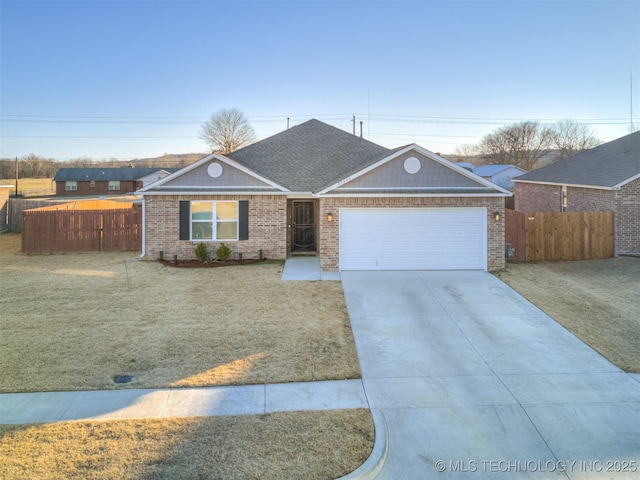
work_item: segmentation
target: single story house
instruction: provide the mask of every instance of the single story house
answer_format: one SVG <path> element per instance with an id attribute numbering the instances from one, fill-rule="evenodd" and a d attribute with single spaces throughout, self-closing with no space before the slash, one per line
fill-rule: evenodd
<path id="1" fill-rule="evenodd" d="M 134 168 L 129 167 L 111 168 L 93 167 L 89 168 L 59 168 L 54 178 L 56 185 L 56 196 L 108 195 L 121 195 L 133 192 L 176 171 L 176 168 L 160 168 L 156 167 Z"/>
<path id="2" fill-rule="evenodd" d="M 456 165 L 464 168 L 488 180 L 497 185 L 510 190 L 514 188 L 515 186 L 512 179 L 527 172 L 523 169 L 514 165 L 493 164 L 476 166 L 468 162 L 457 162 Z"/>
<path id="3" fill-rule="evenodd" d="M 513 189 L 515 186 L 513 179 L 526 173 L 526 170 L 514 165 L 505 165 L 497 164 L 495 165 L 483 165 L 476 167 L 472 170 L 475 174 L 489 180 L 493 183 L 509 190 Z"/>
<path id="4" fill-rule="evenodd" d="M 323 271 L 354 270 L 449 269 L 497 270 L 504 267 L 504 199 L 511 195 L 508 191 L 415 144 L 389 149 L 314 119 L 226 155 L 211 154 L 139 191 L 143 198 L 143 257 L 157 258 L 161 250 L 166 257 L 195 258 L 195 246 L 204 241 L 213 253 L 221 241 L 231 248 L 233 256 L 242 253 L 244 258 L 255 258 L 260 250 L 267 258 L 284 259 L 291 255 L 317 255 Z"/>
<path id="5" fill-rule="evenodd" d="M 514 165 L 480 165 L 476 167 L 473 163 L 465 162 L 455 162 L 460 167 L 465 168 L 471 172 L 496 184 L 508 190 L 510 190 L 514 188 L 513 178 L 518 177 L 527 171 Z"/>
<path id="6" fill-rule="evenodd" d="M 598 211 L 613 210 L 615 226 L 615 255 L 640 255 L 640 132 L 636 132 L 577 154 L 515 178 L 515 209 L 523 212 Z"/>

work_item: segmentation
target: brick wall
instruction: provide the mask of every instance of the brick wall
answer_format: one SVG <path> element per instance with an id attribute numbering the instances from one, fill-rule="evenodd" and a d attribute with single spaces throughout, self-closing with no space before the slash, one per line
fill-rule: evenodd
<path id="1" fill-rule="evenodd" d="M 561 187 L 554 185 L 546 185 L 515 182 L 515 210 L 523 212 L 552 212 L 561 211 L 562 198 L 561 197 Z"/>
<path id="2" fill-rule="evenodd" d="M 615 212 L 616 238 L 615 245 L 616 255 L 640 255 L 640 179 L 636 179 L 615 192 Z"/>
<path id="3" fill-rule="evenodd" d="M 547 185 L 516 182 L 515 197 L 515 210 L 523 212 L 548 212 L 561 211 L 562 199 L 562 187 L 557 185 Z M 615 210 L 614 191 L 598 189 L 575 187 L 568 186 L 566 190 L 567 194 L 567 211 L 598 211 Z"/>
<path id="4" fill-rule="evenodd" d="M 449 198 L 433 198 L 423 197 L 411 198 L 407 197 L 371 198 L 353 198 L 324 198 L 320 200 L 320 227 L 319 250 L 322 270 L 329 271 L 337 271 L 339 267 L 339 208 L 355 207 L 390 208 L 433 207 L 487 207 L 487 243 L 488 247 L 487 262 L 489 271 L 505 268 L 504 241 L 504 197 L 476 198 L 471 197 Z M 496 211 L 500 213 L 502 219 L 497 223 L 493 215 Z M 327 213 L 333 213 L 333 222 L 327 222 Z"/>
<path id="5" fill-rule="evenodd" d="M 221 195 L 217 196 L 197 195 L 163 196 L 145 196 L 146 213 L 145 224 L 145 258 L 156 259 L 162 250 L 166 259 L 171 259 L 175 254 L 180 259 L 195 259 L 195 248 L 200 241 L 179 240 L 179 201 L 184 200 L 249 200 L 249 239 L 241 241 L 224 241 L 232 249 L 232 258 L 237 258 L 237 253 L 242 253 L 244 258 L 257 258 L 260 249 L 266 258 L 279 259 L 286 259 L 286 197 L 273 195 Z M 220 242 L 206 242 L 209 252 L 213 255 Z"/>
<path id="6" fill-rule="evenodd" d="M 640 255 L 640 179 L 635 180 L 616 191 L 590 188 L 567 187 L 567 211 L 579 212 L 584 211 L 603 211 L 612 210 L 615 214 L 615 255 Z M 532 184 L 516 182 L 515 195 L 515 209 L 524 212 L 534 212 L 561 211 L 561 186 Z"/>
<path id="7" fill-rule="evenodd" d="M 615 198 L 614 191 L 608 190 L 584 188 L 572 187 L 567 187 L 567 211 L 581 212 L 582 211 L 601 211 L 614 210 L 615 206 Z"/>
<path id="8" fill-rule="evenodd" d="M 120 181 L 120 190 L 108 190 L 108 181 L 95 181 L 95 185 L 93 188 L 90 181 L 77 181 L 77 190 L 67 191 L 65 189 L 65 181 L 56 182 L 56 196 L 74 196 L 97 195 L 122 195 L 136 191 L 139 186 L 135 181 Z"/>

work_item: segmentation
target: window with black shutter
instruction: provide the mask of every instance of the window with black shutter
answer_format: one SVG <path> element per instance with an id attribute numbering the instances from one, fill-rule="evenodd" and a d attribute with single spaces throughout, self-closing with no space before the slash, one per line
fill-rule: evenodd
<path id="1" fill-rule="evenodd" d="M 180 201 L 179 216 L 179 240 L 193 240 L 208 241 L 225 240 L 229 241 L 238 240 L 245 240 L 249 239 L 248 212 L 248 201 L 231 202 L 227 201 Z"/>

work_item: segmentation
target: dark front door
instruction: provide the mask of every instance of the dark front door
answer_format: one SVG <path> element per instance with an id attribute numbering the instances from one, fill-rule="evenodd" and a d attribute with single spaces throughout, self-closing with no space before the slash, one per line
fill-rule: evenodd
<path id="1" fill-rule="evenodd" d="M 314 201 L 293 201 L 292 208 L 292 252 L 316 252 L 315 237 L 315 226 Z"/>

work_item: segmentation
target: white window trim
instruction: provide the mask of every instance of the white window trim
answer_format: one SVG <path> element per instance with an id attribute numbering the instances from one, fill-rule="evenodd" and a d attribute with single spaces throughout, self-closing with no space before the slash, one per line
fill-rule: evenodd
<path id="1" fill-rule="evenodd" d="M 111 191 L 118 191 L 122 188 L 121 187 L 120 181 L 112 181 L 108 181 L 108 190 Z M 115 184 L 115 182 L 117 182 L 117 188 L 112 188 L 112 184 L 116 185 Z"/>
<path id="2" fill-rule="evenodd" d="M 229 223 L 236 222 L 236 227 L 235 238 L 231 239 L 218 239 L 214 238 L 210 239 L 204 239 L 194 238 L 193 233 L 193 223 L 209 223 L 208 221 L 202 220 L 193 220 L 191 209 L 190 207 L 189 219 L 190 233 L 190 241 L 197 242 L 224 242 L 239 241 L 239 230 L 240 222 L 239 213 L 240 215 L 239 206 L 239 201 L 235 200 L 191 200 L 190 205 L 196 202 L 201 203 L 208 202 L 213 204 L 212 209 L 212 218 L 211 222 L 212 226 L 212 237 L 217 230 L 215 227 L 218 223 Z M 236 203 L 236 220 L 216 220 L 216 209 L 217 203 Z"/>
<path id="3" fill-rule="evenodd" d="M 65 191 L 77 191 L 77 181 L 65 181 Z"/>

